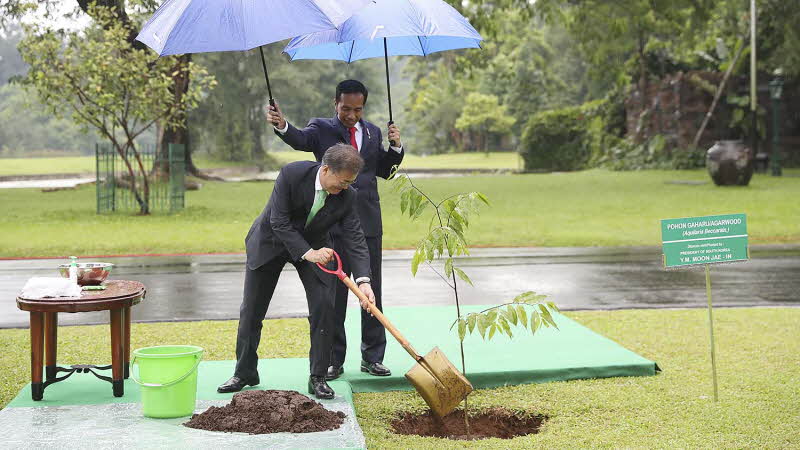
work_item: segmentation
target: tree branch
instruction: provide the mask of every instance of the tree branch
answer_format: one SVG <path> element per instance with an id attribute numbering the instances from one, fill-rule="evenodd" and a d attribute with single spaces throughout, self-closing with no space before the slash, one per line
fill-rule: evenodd
<path id="1" fill-rule="evenodd" d="M 442 278 L 445 283 L 452 289 L 454 288 L 449 282 L 447 278 L 446 278 L 437 271 L 430 263 L 431 262 L 426 262 L 426 263 L 430 268 L 432 270 L 441 278 Z"/>

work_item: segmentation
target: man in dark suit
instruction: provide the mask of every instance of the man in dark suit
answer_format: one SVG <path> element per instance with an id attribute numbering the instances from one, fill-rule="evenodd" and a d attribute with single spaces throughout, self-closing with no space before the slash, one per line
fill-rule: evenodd
<path id="1" fill-rule="evenodd" d="M 241 306 L 236 348 L 237 362 L 233 377 L 218 387 L 218 392 L 236 392 L 245 387 L 259 384 L 257 348 L 260 342 L 262 323 L 283 267 L 288 262 L 295 266 L 305 289 L 308 303 L 311 340 L 309 392 L 319 398 L 333 398 L 334 393 L 325 380 L 330 360 L 334 321 L 334 286 L 338 284 L 336 277 L 320 270 L 315 263 L 326 264 L 334 257 L 329 242 L 329 230 L 336 224 L 341 230 L 340 243 L 348 252 L 357 283 L 370 302 L 375 303 L 374 294 L 370 284 L 369 255 L 356 209 L 356 192 L 347 188 L 354 183 L 364 161 L 355 149 L 346 144 L 336 144 L 323 155 L 321 163 L 304 161 L 287 164 L 280 172 L 267 205 L 252 225 L 245 240 L 247 258 L 243 301 Z"/>
<path id="2" fill-rule="evenodd" d="M 357 191 L 357 209 L 369 251 L 372 283 L 378 309 L 382 310 L 381 266 L 382 226 L 380 205 L 376 177 L 389 178 L 393 166 L 401 164 L 404 154 L 399 130 L 393 123 L 388 126 L 389 149 L 384 148 L 380 128 L 361 118 L 368 95 L 367 87 L 355 80 L 345 80 L 337 85 L 334 101 L 336 115 L 332 118 L 313 118 L 305 129 L 298 129 L 287 122 L 278 106 L 268 107 L 267 118 L 274 126 L 277 135 L 294 149 L 313 152 L 318 162 L 328 146 L 341 142 L 349 143 L 359 151 L 365 163 L 353 186 Z M 362 309 L 361 318 L 361 370 L 375 376 L 387 376 L 392 373 L 383 363 L 386 344 L 385 328 L 373 317 Z M 342 375 L 346 351 L 346 339 L 344 325 L 348 292 L 344 285 L 336 285 L 336 325 L 328 381 Z M 332 232 L 335 250 L 342 256 L 344 273 L 350 273 L 354 267 L 351 256 L 343 244 L 342 229 L 334 227 Z"/>

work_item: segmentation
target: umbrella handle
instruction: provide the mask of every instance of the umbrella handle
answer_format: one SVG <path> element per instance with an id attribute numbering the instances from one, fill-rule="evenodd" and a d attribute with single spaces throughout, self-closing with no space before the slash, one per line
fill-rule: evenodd
<path id="1" fill-rule="evenodd" d="M 397 145 L 395 141 L 394 140 L 390 140 L 389 142 L 391 146 L 396 147 Z M 387 123 L 387 126 L 390 126 L 394 124 L 394 122 L 395 121 L 391 120 Z"/>

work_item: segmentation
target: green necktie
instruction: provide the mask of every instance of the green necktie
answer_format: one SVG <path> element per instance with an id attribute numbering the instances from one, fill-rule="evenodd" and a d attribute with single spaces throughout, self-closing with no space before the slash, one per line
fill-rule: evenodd
<path id="1" fill-rule="evenodd" d="M 326 190 L 315 190 L 315 196 L 313 204 L 310 211 L 306 222 L 305 227 L 307 227 L 324 204 L 326 198 L 328 194 Z"/>

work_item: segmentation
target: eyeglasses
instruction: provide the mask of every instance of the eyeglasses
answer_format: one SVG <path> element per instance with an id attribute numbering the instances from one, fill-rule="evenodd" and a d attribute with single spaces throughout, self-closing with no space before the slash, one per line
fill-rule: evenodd
<path id="1" fill-rule="evenodd" d="M 335 174 L 333 174 L 337 181 L 337 186 L 343 188 L 349 187 L 349 186 L 353 184 L 356 180 L 355 178 L 351 180 L 344 179 L 340 177 L 334 173 Z"/>

